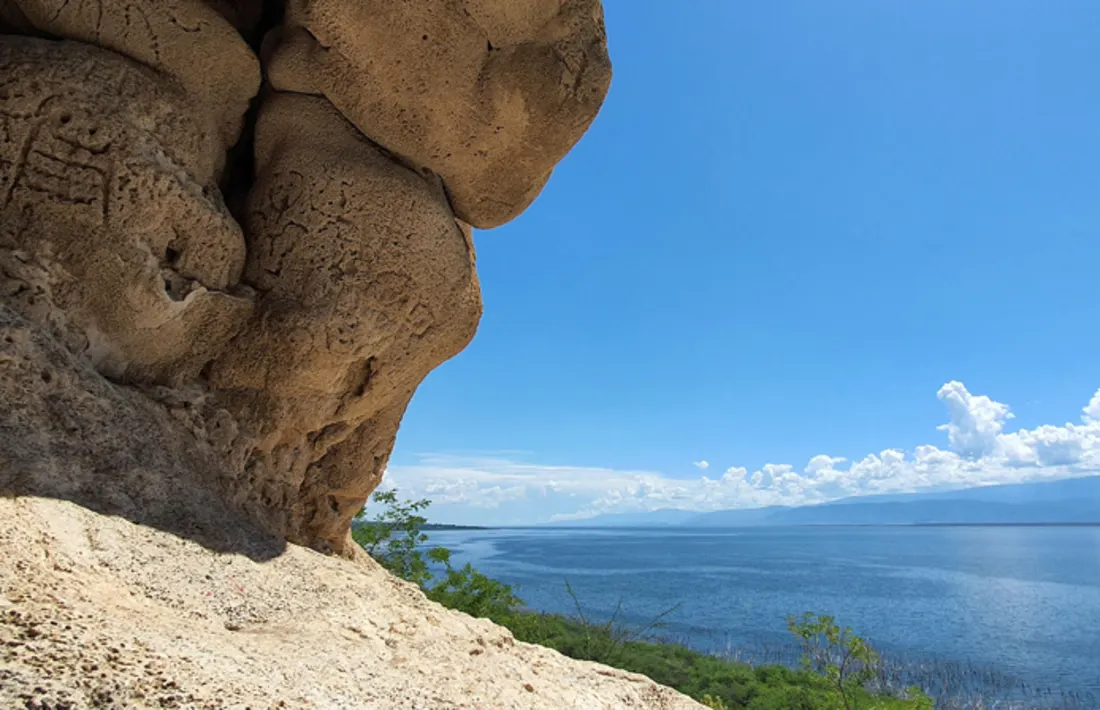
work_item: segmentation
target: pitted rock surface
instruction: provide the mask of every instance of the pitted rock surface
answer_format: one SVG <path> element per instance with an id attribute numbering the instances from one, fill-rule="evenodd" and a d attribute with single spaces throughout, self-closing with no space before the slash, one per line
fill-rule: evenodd
<path id="1" fill-rule="evenodd" d="M 255 548 L 243 544 L 235 554 L 222 554 L 159 530 L 92 513 L 66 501 L 0 498 L 0 677 L 0 708 L 179 708 L 183 710 L 238 710 L 243 708 L 413 710 L 692 710 L 703 706 L 642 676 L 591 663 L 571 660 L 552 650 L 516 641 L 508 630 L 430 603 L 415 587 L 392 577 L 371 560 L 333 559 L 294 545 L 268 561 L 258 561 Z"/>
<path id="2" fill-rule="evenodd" d="M 275 89 L 326 96 L 368 138 L 419 167 L 426 167 L 443 178 L 457 216 L 476 227 L 491 228 L 513 219 L 537 197 L 554 167 L 587 130 L 607 94 L 611 76 L 600 0 L 426 0 L 414 3 L 389 0 L 288 0 L 285 28 L 267 44 L 268 74 Z"/>
<path id="3" fill-rule="evenodd" d="M 502 628 L 443 609 L 383 571 L 350 541 L 350 521 L 382 479 L 403 414 L 424 376 L 470 343 L 482 314 L 472 229 L 505 223 L 532 203 L 557 163 L 590 126 L 607 91 L 611 73 L 599 0 L 293 0 L 210 0 L 0 0 L 0 707 L 83 708 L 691 708 L 693 702 L 648 680 L 517 642 Z M 261 47 L 269 81 L 260 94 L 260 63 L 252 48 Z"/>
<path id="4" fill-rule="evenodd" d="M 482 310 L 470 235 L 455 220 L 439 182 L 396 163 L 354 129 L 324 98 L 275 93 L 265 101 L 256 130 L 257 179 L 248 207 L 248 262 L 244 279 L 263 294 L 255 317 L 212 369 L 211 383 L 239 414 L 244 428 L 258 433 L 245 459 L 246 485 L 266 505 L 289 511 L 286 534 L 298 541 L 326 541 L 339 547 L 363 500 L 378 483 L 401 415 L 418 384 L 432 369 L 464 348 L 473 336 Z M 351 447 L 356 456 L 339 455 L 340 447 Z"/>
<path id="5" fill-rule="evenodd" d="M 30 32 L 92 44 L 130 58 L 175 81 L 187 96 L 189 113 L 193 120 L 209 121 L 221 140 L 221 148 L 208 157 L 222 159 L 225 151 L 237 141 L 244 115 L 259 86 L 260 72 L 258 61 L 234 26 L 254 23 L 258 12 L 257 3 L 223 0 L 0 0 L 0 29 L 8 24 L 8 32 Z"/>
<path id="6" fill-rule="evenodd" d="M 107 515 L 120 516 L 196 539 L 219 539 L 209 544 L 224 551 L 233 547 L 224 540 L 264 538 L 219 492 L 218 483 L 226 476 L 222 453 L 236 436 L 235 423 L 227 413 L 208 408 L 204 392 L 155 387 L 140 390 L 111 383 L 98 374 L 87 360 L 64 346 L 54 330 L 39 325 L 43 314 L 26 318 L 0 302 L 0 458 L 0 492 L 8 496 L 38 495 L 70 500 Z M 44 312 L 50 308 L 48 288 L 29 286 Z M 0 274 L 10 275 L 13 265 L 0 257 Z M 24 265 L 21 275 L 26 283 L 33 283 L 33 270 Z"/>
<path id="7" fill-rule="evenodd" d="M 220 139 L 193 118 L 187 98 L 172 82 L 124 57 L 89 45 L 9 36 L 0 40 L 0 253 L 39 266 L 55 307 L 67 315 L 75 345 L 104 373 L 123 380 L 180 384 L 194 379 L 243 325 L 252 307 L 248 290 L 234 289 L 244 265 L 245 245 L 241 230 L 222 204 L 215 178 L 221 156 Z M 25 311 L 35 305 L 33 288 L 18 290 L 19 278 L 1 274 L 11 303 Z"/>
<path id="8" fill-rule="evenodd" d="M 106 380 L 100 383 L 166 412 L 181 438 L 148 441 L 176 452 L 191 440 L 197 459 L 170 468 L 175 485 L 201 486 L 273 534 L 328 552 L 352 555 L 349 522 L 381 480 L 404 412 L 423 378 L 470 343 L 482 312 L 471 225 L 489 228 L 515 217 L 536 197 L 556 164 L 590 126 L 607 92 L 611 73 L 599 0 L 68 0 L 0 0 L 0 307 Z M 37 429 L 23 420 L 8 425 L 38 447 L 0 449 L 17 470 L 0 472 L 0 488 L 24 495 L 35 491 L 113 510 L 125 502 L 124 487 L 139 484 L 120 460 L 144 460 L 134 441 L 158 435 L 158 425 L 90 438 L 80 480 L 118 468 L 118 486 L 50 484 L 48 473 L 75 466 L 71 445 L 49 445 L 70 420 L 60 410 L 28 405 L 17 411 L 47 418 Z M 261 47 L 269 83 L 260 95 L 260 62 L 251 47 Z M 153 478 L 170 470 L 153 461 Z"/>

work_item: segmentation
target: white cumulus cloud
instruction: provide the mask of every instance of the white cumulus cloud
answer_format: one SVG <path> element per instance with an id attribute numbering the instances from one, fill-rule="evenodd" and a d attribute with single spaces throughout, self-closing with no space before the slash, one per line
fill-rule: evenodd
<path id="1" fill-rule="evenodd" d="M 704 471 L 710 468 L 710 463 L 706 460 L 702 460 L 694 462 L 693 461 L 693 465 L 699 469 Z"/>
<path id="2" fill-rule="evenodd" d="M 985 396 L 973 396 L 961 382 L 953 381 L 946 384 L 938 391 L 937 396 L 946 405 L 950 422 L 938 428 L 947 431 L 951 449 L 965 456 L 977 457 L 989 453 L 1003 429 L 1005 421 L 1014 417 L 1007 405 L 996 402 Z"/>
<path id="3" fill-rule="evenodd" d="M 1079 423 L 1053 424 L 1007 432 L 1004 426 L 1014 417 L 1008 406 L 983 395 L 972 395 L 962 382 L 945 383 L 937 395 L 947 409 L 947 423 L 937 428 L 947 433 L 947 448 L 928 443 L 907 451 L 889 447 L 854 460 L 820 453 L 801 466 L 771 462 L 754 470 L 731 465 L 720 478 L 708 477 L 709 461 L 694 462 L 703 474 L 698 478 L 678 478 L 653 471 L 628 471 L 594 467 L 537 465 L 519 460 L 511 453 L 466 456 L 424 455 L 413 465 L 391 465 L 384 485 L 400 489 L 403 497 L 431 498 L 433 519 L 462 523 L 521 524 L 590 517 L 599 514 L 674 508 L 703 511 L 776 505 L 805 505 L 860 495 L 954 489 L 972 486 L 1031 481 L 1100 474 L 1100 389 L 1083 409 Z"/>
<path id="4" fill-rule="evenodd" d="M 1088 404 L 1083 410 L 1083 420 L 1087 423 L 1100 421 L 1100 389 L 1093 396 Z"/>

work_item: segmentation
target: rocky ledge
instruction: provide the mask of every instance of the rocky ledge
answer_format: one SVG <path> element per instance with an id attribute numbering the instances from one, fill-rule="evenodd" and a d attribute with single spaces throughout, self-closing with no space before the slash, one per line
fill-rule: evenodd
<path id="1" fill-rule="evenodd" d="M 414 586 L 392 577 L 369 559 L 345 560 L 234 530 L 225 535 L 219 552 L 190 539 L 94 512 L 68 502 L 37 498 L 0 499 L 0 707 L 45 709 L 138 708 L 266 709 L 271 708 L 356 708 L 410 710 L 547 708 L 676 710 L 700 707 L 693 701 L 642 676 L 567 658 L 552 650 L 515 641 L 507 630 L 431 603 Z"/>

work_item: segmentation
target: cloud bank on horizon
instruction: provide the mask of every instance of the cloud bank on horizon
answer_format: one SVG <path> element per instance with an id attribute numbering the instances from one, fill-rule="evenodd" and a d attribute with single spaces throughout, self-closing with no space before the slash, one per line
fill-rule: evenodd
<path id="1" fill-rule="evenodd" d="M 937 428 L 947 433 L 948 449 L 926 444 L 911 451 L 888 449 L 852 461 L 823 454 L 812 457 L 799 471 L 793 465 L 769 463 L 754 471 L 734 465 L 717 477 L 706 475 L 712 465 L 703 459 L 692 464 L 703 473 L 695 479 L 675 478 L 658 472 L 530 464 L 506 455 L 457 456 L 451 455 L 422 455 L 416 465 L 388 467 L 384 487 L 400 489 L 402 497 L 431 499 L 433 520 L 470 524 L 520 524 L 583 519 L 606 513 L 623 513 L 672 508 L 702 511 L 782 505 L 796 506 L 821 503 L 852 496 L 954 489 L 974 486 L 1059 479 L 1100 473 L 1100 389 L 1083 409 L 1079 422 L 1005 432 L 1005 424 L 1014 417 L 1009 406 L 982 395 L 972 395 L 961 382 L 951 381 L 936 393 L 947 409 L 948 422 Z"/>

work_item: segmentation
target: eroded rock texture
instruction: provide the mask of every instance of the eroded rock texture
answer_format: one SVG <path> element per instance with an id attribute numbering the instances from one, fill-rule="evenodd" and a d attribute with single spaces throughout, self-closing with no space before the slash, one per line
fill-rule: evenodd
<path id="1" fill-rule="evenodd" d="M 268 74 L 275 89 L 324 95 L 370 139 L 419 166 L 427 167 L 444 179 L 457 216 L 478 228 L 491 228 L 513 219 L 538 196 L 555 164 L 571 149 L 593 120 L 607 93 L 611 76 L 600 0 L 426 0 L 417 3 L 388 0 L 288 0 L 285 30 L 270 42 Z"/>
<path id="2" fill-rule="evenodd" d="M 209 126 L 192 116 L 187 95 L 155 73 L 119 55 L 86 44 L 4 36 L 0 44 L 0 255 L 6 256 L 10 267 L 0 274 L 9 303 L 26 313 L 44 308 L 45 299 L 36 293 L 44 284 L 52 295 L 53 319 L 102 372 L 115 378 L 180 384 L 193 379 L 244 323 L 252 306 L 246 290 L 234 289 L 244 264 L 245 248 L 242 232 L 223 207 L 215 180 L 225 145 Z M 41 271 L 42 285 L 13 273 L 12 259 Z"/>
<path id="3" fill-rule="evenodd" d="M 260 75 L 259 63 L 234 26 L 254 22 L 258 13 L 257 3 L 238 0 L 0 0 L 0 28 L 8 20 L 15 30 L 74 40 L 94 45 L 133 59 L 178 83 L 189 99 L 187 111 L 193 119 L 211 123 L 221 138 L 223 146 L 206 157 L 221 159 L 228 148 L 236 142 L 245 112 L 259 85 Z"/>
<path id="4" fill-rule="evenodd" d="M 435 367 L 464 348 L 474 334 L 481 310 L 471 235 L 457 223 L 439 183 L 398 164 L 360 134 L 324 98 L 276 93 L 265 102 L 256 130 L 257 181 L 250 196 L 248 212 L 249 249 L 246 279 L 263 294 L 256 317 L 213 369 L 211 382 L 257 437 L 249 443 L 240 490 L 265 508 L 287 512 L 286 533 L 295 539 L 340 541 L 367 494 L 378 484 L 403 412 L 419 382 Z M 312 132 L 314 139 L 302 142 L 299 136 Z"/>
<path id="5" fill-rule="evenodd" d="M 236 436 L 236 426 L 229 414 L 202 416 L 204 393 L 159 387 L 142 390 L 116 386 L 98 374 L 87 360 L 63 346 L 47 329 L 0 303 L 0 434 L 0 491 L 71 500 L 102 514 L 121 516 L 189 538 L 219 552 L 241 552 L 235 541 L 251 541 L 248 554 L 269 557 L 281 550 L 273 540 L 266 540 L 219 494 L 218 482 L 226 473 L 219 450 Z M 49 293 L 38 292 L 47 301 Z"/>
<path id="6" fill-rule="evenodd" d="M 357 565 L 291 546 L 272 560 L 266 547 L 239 546 L 228 556 L 152 528 L 96 514 L 66 501 L 0 498 L 0 661 L 0 708 L 71 710 L 243 710 L 484 710 L 704 710 L 703 706 L 640 675 L 566 657 L 550 649 L 516 641 L 508 630 L 430 602 L 412 585 L 392 577 L 369 559 Z"/>
<path id="7" fill-rule="evenodd" d="M 69 497 L 134 517 L 152 491 L 204 486 L 279 536 L 327 551 L 345 552 L 350 520 L 380 481 L 409 400 L 427 373 L 470 343 L 481 313 L 471 227 L 494 227 L 516 216 L 538 195 L 553 168 L 590 125 L 608 89 L 610 70 L 599 0 L 287 0 L 286 4 L 256 0 L 0 0 L 0 323 L 31 345 L 0 360 L 24 384 L 0 389 L 0 491 Z M 141 405 L 109 446 L 111 428 L 55 446 L 73 417 L 43 400 L 90 412 Z M 28 373 L 47 355 L 54 365 L 44 390 Z M 262 52 L 268 83 L 261 93 L 260 62 L 251 49 L 266 31 Z M 143 436 L 157 450 L 174 452 L 169 463 L 139 450 Z M 202 498 L 175 495 L 182 516 Z M 218 186 L 234 191 L 232 217 Z"/>

